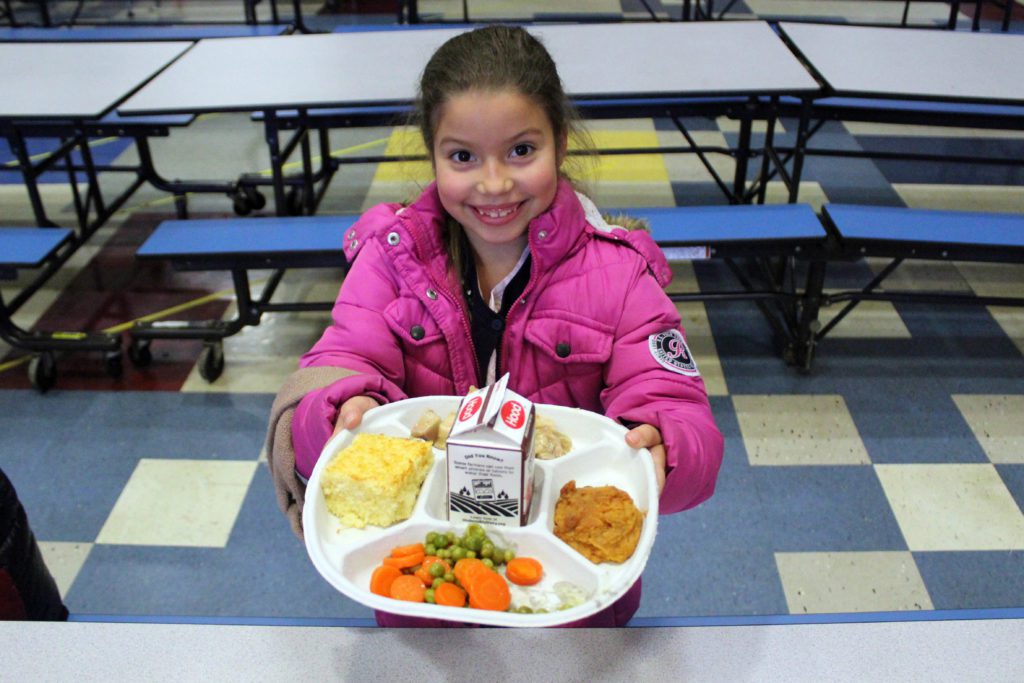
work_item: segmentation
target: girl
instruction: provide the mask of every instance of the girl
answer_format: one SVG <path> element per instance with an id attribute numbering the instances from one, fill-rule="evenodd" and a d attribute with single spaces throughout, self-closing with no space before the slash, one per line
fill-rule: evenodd
<path id="1" fill-rule="evenodd" d="M 325 443 L 337 430 L 357 427 L 365 410 L 381 404 L 424 395 L 461 395 L 510 371 L 510 388 L 535 402 L 577 407 L 601 413 L 633 428 L 625 436 L 629 446 L 650 448 L 661 488 L 660 513 L 671 513 L 697 505 L 712 494 L 724 446 L 712 416 L 704 386 L 684 341 L 677 310 L 662 289 L 672 277 L 666 260 L 648 234 L 608 225 L 591 202 L 559 174 L 576 120 L 550 54 L 522 28 L 493 26 L 461 34 L 440 47 L 427 64 L 420 83 L 418 122 L 437 179 L 411 205 L 385 204 L 369 209 L 346 235 L 346 253 L 352 264 L 333 310 L 333 322 L 286 383 L 273 407 L 268 451 L 281 504 L 299 535 L 304 487 L 295 473 L 308 478 Z M 639 607 L 640 581 L 619 602 L 579 625 L 624 625 Z M 425 621 L 377 613 L 380 625 L 427 625 Z"/>

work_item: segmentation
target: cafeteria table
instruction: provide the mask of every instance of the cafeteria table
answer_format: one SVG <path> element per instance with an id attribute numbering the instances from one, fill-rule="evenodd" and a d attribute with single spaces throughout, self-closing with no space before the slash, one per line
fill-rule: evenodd
<path id="1" fill-rule="evenodd" d="M 281 113 L 295 109 L 301 118 L 323 108 L 359 108 L 368 116 L 378 107 L 387 112 L 381 122 L 394 122 L 394 107 L 411 105 L 423 66 L 438 46 L 466 28 L 407 31 L 380 31 L 203 41 L 118 108 L 121 115 L 261 111 L 271 160 L 275 206 L 279 215 L 287 214 L 286 187 L 306 189 L 300 208 L 309 214 L 315 211 L 308 128 L 282 146 L 279 140 Z M 685 110 L 688 102 L 700 107 L 719 106 L 732 111 L 741 122 L 739 142 L 733 152 L 737 161 L 732 194 L 744 185 L 751 151 L 751 120 L 758 115 L 758 98 L 817 93 L 819 86 L 766 22 L 635 23 L 528 26 L 528 30 L 542 39 L 556 61 L 567 90 L 576 102 L 587 101 L 587 115 L 608 106 L 619 115 L 642 117 L 673 115 Z M 300 144 L 303 161 L 300 177 L 284 178 L 284 161 Z M 679 68 L 660 68 L 664 64 L 678 64 Z"/>
<path id="2" fill-rule="evenodd" d="M 857 121 L 1019 131 L 1024 129 L 1024 81 L 1005 65 L 1024 63 L 1024 35 L 943 31 L 780 22 L 781 34 L 825 87 L 818 93 L 804 97 L 788 111 L 799 118 L 795 145 L 789 149 L 769 149 L 777 168 L 785 167 L 784 161 L 792 160 L 791 177 L 785 177 L 792 201 L 796 201 L 802 164 L 806 154 L 907 159 L 961 163 L 986 163 L 1021 166 L 1024 160 L 988 157 L 830 150 L 813 149 L 809 143 L 815 132 L 828 120 Z"/>
<path id="3" fill-rule="evenodd" d="M 115 106 L 189 48 L 194 43 L 181 41 L 146 43 L 0 43 L 0 89 L 5 95 L 0 102 L 0 135 L 6 137 L 23 178 L 37 223 L 41 226 L 53 225 L 46 213 L 37 183 L 37 175 L 63 162 L 68 169 L 83 239 L 106 220 L 145 181 L 141 172 L 123 193 L 111 202 L 105 201 L 100 190 L 97 171 L 92 162 L 89 140 L 105 117 L 112 114 Z M 26 141 L 30 137 L 54 137 L 62 140 L 60 147 L 37 160 L 30 154 Z M 79 195 L 74 169 L 87 173 L 87 185 L 84 201 Z M 152 120 L 122 121 L 122 127 L 151 126 Z M 75 150 L 81 156 L 80 169 L 71 160 Z M 97 216 L 90 220 L 93 210 Z"/>
<path id="4" fill-rule="evenodd" d="M 982 33 L 782 22 L 779 26 L 783 37 L 824 85 L 821 94 L 804 96 L 794 106 L 789 99 L 780 100 L 780 110 L 790 109 L 798 118 L 795 145 L 789 149 L 766 145 L 766 152 L 789 189 L 790 201 L 797 201 L 801 171 L 805 157 L 812 154 L 852 158 L 875 158 L 950 164 L 989 164 L 1024 170 L 1024 160 L 1010 156 L 954 155 L 891 150 L 843 150 L 811 147 L 812 137 L 827 121 L 870 122 L 1010 131 L 1018 135 L 1024 128 L 1024 79 L 1016 78 L 1002 66 L 1024 62 L 1024 36 L 1001 33 Z M 871 221 L 880 221 L 890 232 L 894 247 L 885 254 L 891 261 L 859 292 L 844 293 L 845 299 L 824 295 L 821 290 L 805 292 L 808 300 L 822 299 L 823 304 L 849 301 L 834 322 L 838 322 L 862 299 L 910 302 L 964 303 L 968 297 L 949 296 L 941 300 L 927 293 L 881 292 L 882 281 L 906 259 L 935 258 L 962 260 L 997 260 L 984 250 L 985 227 L 999 217 L 984 218 L 969 212 L 950 212 L 942 217 L 898 208 L 890 214 L 872 214 Z M 855 258 L 840 229 L 831 259 Z M 999 260 L 1018 262 L 1013 240 L 1004 240 L 998 251 L 1003 254 Z M 810 349 L 823 339 L 835 323 L 830 322 L 809 337 Z M 786 162 L 792 162 L 792 172 L 785 174 Z M 770 172 L 757 182 L 766 182 Z"/>
<path id="5" fill-rule="evenodd" d="M 990 610 L 996 617 L 951 614 L 937 620 L 932 614 L 832 615 L 768 618 L 752 623 L 726 618 L 663 619 L 667 625 L 609 629 L 458 629 L 400 629 L 314 624 L 281 625 L 286 619 L 228 623 L 160 623 L 160 619 L 138 619 L 135 623 L 89 622 L 0 622 L 0 641 L 5 644 L 3 672 L 14 680 L 211 680 L 279 681 L 301 676 L 318 680 L 427 680 L 476 681 L 482 677 L 498 680 L 547 681 L 674 681 L 697 680 L 736 681 L 1017 681 L 1024 666 L 1024 621 L 1017 610 Z"/>
<path id="6" fill-rule="evenodd" d="M 118 128 L 114 106 L 193 44 L 186 42 L 160 42 L 156 43 L 0 43 L 0 94 L 0 135 L 6 136 L 25 184 L 40 231 L 57 229 L 47 216 L 36 180 L 43 171 L 63 165 L 68 171 L 79 223 L 69 240 L 63 240 L 58 248 L 46 249 L 39 264 L 14 264 L 23 267 L 38 265 L 37 273 L 8 304 L 0 300 L 0 338 L 13 346 L 37 354 L 30 365 L 32 383 L 43 391 L 53 383 L 55 353 L 66 351 L 104 351 L 108 373 L 119 374 L 121 370 L 120 336 L 106 333 L 24 331 L 12 322 L 16 312 L 146 179 L 141 172 L 117 198 L 106 202 L 99 188 L 97 166 L 93 164 L 88 140 L 107 126 Z M 60 137 L 61 145 L 38 161 L 29 155 L 26 137 Z M 144 135 L 163 125 L 144 119 L 120 124 Z M 88 174 L 85 196 L 80 195 L 76 175 L 82 169 Z M 6 251 L 13 234 L 4 229 L 0 234 L 0 243 Z M 73 151 L 81 155 L 81 162 L 72 161 Z"/>

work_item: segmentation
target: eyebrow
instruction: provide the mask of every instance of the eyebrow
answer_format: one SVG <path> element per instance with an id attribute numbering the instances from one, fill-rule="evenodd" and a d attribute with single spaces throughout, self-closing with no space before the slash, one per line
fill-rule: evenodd
<path id="1" fill-rule="evenodd" d="M 538 135 L 543 136 L 543 131 L 538 128 L 527 128 L 509 137 L 505 142 L 508 143 L 530 135 Z M 460 139 L 449 136 L 441 138 L 438 142 L 439 145 L 444 144 L 451 144 L 467 146 L 469 144 Z"/>

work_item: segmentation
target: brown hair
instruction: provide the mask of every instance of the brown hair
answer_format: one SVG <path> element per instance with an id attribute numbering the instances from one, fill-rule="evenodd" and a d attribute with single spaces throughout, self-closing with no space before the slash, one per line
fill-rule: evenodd
<path id="1" fill-rule="evenodd" d="M 573 139 L 576 149 L 592 152 L 593 145 L 564 89 L 554 61 L 540 40 L 521 27 L 492 25 L 463 33 L 451 38 L 436 51 L 428 62 L 421 77 L 414 120 L 422 135 L 424 144 L 432 161 L 434 138 L 440 112 L 450 98 L 471 91 L 514 91 L 532 100 L 544 110 L 552 127 L 556 144 Z M 446 240 L 453 267 L 457 267 L 459 255 L 463 245 L 462 231 L 454 220 L 449 220 Z"/>

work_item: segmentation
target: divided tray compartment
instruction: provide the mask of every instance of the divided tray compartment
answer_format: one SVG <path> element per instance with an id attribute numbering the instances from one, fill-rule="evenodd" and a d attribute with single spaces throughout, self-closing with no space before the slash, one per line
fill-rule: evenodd
<path id="1" fill-rule="evenodd" d="M 394 547 L 422 541 L 428 532 L 453 530 L 461 536 L 467 525 L 446 520 L 446 466 L 444 450 L 434 449 L 434 463 L 425 479 L 410 518 L 388 527 L 346 528 L 328 511 L 320 486 L 321 473 L 333 457 L 351 442 L 355 432 L 341 431 L 328 442 L 310 478 L 303 511 L 306 549 L 316 569 L 331 585 L 351 599 L 372 608 L 396 614 L 498 626 L 556 626 L 582 619 L 609 606 L 625 593 L 640 576 L 650 554 L 656 534 L 658 501 L 653 462 L 648 451 L 631 449 L 624 441 L 625 428 L 612 420 L 584 410 L 535 403 L 537 413 L 553 420 L 557 429 L 568 435 L 573 443 L 570 453 L 553 460 L 534 460 L 534 496 L 527 524 L 521 527 L 484 526 L 486 533 L 500 547 L 513 549 L 517 555 L 537 558 L 544 567 L 544 579 L 533 587 L 511 585 L 514 605 L 550 611 L 529 613 L 500 612 L 398 601 L 370 593 L 370 575 Z M 645 517 L 636 552 L 624 563 L 593 563 L 553 534 L 555 508 L 562 486 L 573 479 L 578 487 L 612 485 L 628 493 Z M 406 400 L 369 410 L 356 431 L 408 437 L 413 425 L 428 407 L 443 418 L 458 408 L 460 396 L 433 396 Z M 583 597 L 581 604 L 558 610 L 566 584 L 572 584 Z"/>

